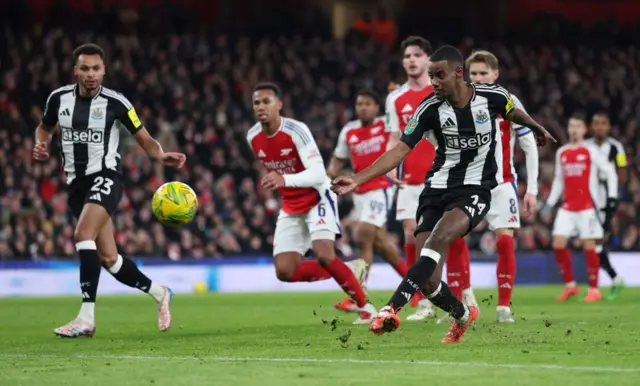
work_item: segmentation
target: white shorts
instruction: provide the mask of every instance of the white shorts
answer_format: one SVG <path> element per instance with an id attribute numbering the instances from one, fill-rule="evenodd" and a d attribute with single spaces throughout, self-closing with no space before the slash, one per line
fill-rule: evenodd
<path id="1" fill-rule="evenodd" d="M 304 255 L 311 247 L 312 241 L 319 240 L 329 240 L 334 241 L 337 235 L 341 234 L 337 204 L 337 196 L 332 191 L 327 189 L 321 196 L 321 201 L 306 214 L 287 214 L 281 210 L 277 220 L 274 236 L 273 255 L 275 256 L 281 253 L 288 252 L 296 252 Z"/>
<path id="2" fill-rule="evenodd" d="M 385 189 L 379 189 L 360 194 L 354 194 L 353 200 L 354 204 L 355 220 L 373 225 L 379 228 L 386 224 L 391 200 L 393 196 L 393 188 L 387 188 Z"/>
<path id="3" fill-rule="evenodd" d="M 488 223 L 491 230 L 507 228 L 520 228 L 519 203 L 518 196 L 515 184 L 508 182 L 510 183 L 503 183 L 495 187 L 491 192 L 492 197 L 489 211 L 486 215 L 485 218 Z"/>
<path id="4" fill-rule="evenodd" d="M 598 240 L 603 238 L 603 229 L 595 209 L 590 209 L 574 212 L 560 208 L 557 213 L 552 234 L 555 236 L 560 236 L 569 237 L 576 236 L 581 239 L 594 239 Z"/>
<path id="5" fill-rule="evenodd" d="M 416 220 L 416 213 L 418 208 L 419 198 L 425 186 L 421 184 L 419 185 L 404 185 L 399 187 L 396 209 L 396 220 L 401 221 L 409 219 Z"/>

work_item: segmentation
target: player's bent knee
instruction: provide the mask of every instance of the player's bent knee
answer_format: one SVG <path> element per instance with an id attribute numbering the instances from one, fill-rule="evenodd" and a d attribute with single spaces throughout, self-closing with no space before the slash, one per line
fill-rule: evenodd
<path id="1" fill-rule="evenodd" d="M 107 269 L 111 267 L 116 263 L 118 259 L 118 255 L 116 253 L 115 255 L 101 254 L 98 250 L 99 254 L 99 258 L 101 265 Z"/>
<path id="2" fill-rule="evenodd" d="M 439 289 L 441 284 L 441 280 L 436 278 L 435 275 L 430 278 L 427 281 L 422 287 L 421 290 L 424 295 L 428 297 L 431 297 L 436 294 Z"/>
<path id="3" fill-rule="evenodd" d="M 279 280 L 285 282 L 289 282 L 301 260 L 302 260 L 302 255 L 294 252 L 285 252 L 275 256 L 274 261 L 276 276 Z"/>
<path id="4" fill-rule="evenodd" d="M 94 241 L 98 237 L 97 236 L 96 232 L 92 229 L 86 228 L 79 225 L 75 228 L 74 235 L 74 240 L 76 243 L 84 241 Z"/>
<path id="5" fill-rule="evenodd" d="M 294 269 L 290 269 L 289 267 L 278 267 L 277 265 L 276 270 L 276 276 L 280 281 L 285 282 L 289 282 L 294 273 Z"/>

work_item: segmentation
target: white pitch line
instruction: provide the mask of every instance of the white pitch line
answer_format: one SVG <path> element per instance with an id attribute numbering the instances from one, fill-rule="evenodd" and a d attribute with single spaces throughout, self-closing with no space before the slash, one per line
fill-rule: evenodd
<path id="1" fill-rule="evenodd" d="M 344 358 L 340 359 L 320 358 L 266 358 L 232 357 L 188 356 L 149 356 L 127 355 L 90 355 L 80 354 L 67 356 L 63 355 L 35 354 L 0 354 L 0 359 L 67 359 L 71 358 L 82 359 L 141 360 L 200 361 L 225 362 L 255 362 L 310 363 L 348 363 L 355 364 L 396 365 L 441 366 L 450 366 L 515 369 L 536 370 L 586 371 L 591 372 L 626 373 L 640 373 L 640 368 L 599 367 L 593 366 L 568 366 L 544 364 L 516 364 L 469 362 L 432 361 L 408 360 L 373 360 Z"/>

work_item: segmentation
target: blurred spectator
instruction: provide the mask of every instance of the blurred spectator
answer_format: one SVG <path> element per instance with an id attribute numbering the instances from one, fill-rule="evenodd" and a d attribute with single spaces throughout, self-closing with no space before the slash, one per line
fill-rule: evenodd
<path id="1" fill-rule="evenodd" d="M 6 44 L 0 79 L 0 259 L 14 258 L 33 259 L 75 256 L 72 218 L 68 211 L 65 183 L 58 155 L 42 165 L 31 161 L 32 138 L 48 94 L 57 87 L 73 81 L 71 52 L 76 45 L 91 40 L 105 47 L 108 73 L 105 85 L 123 92 L 136 106 L 143 123 L 166 149 L 180 149 L 188 155 L 187 167 L 178 171 L 166 169 L 150 161 L 126 133 L 120 142 L 127 188 L 116 220 L 116 239 L 123 253 L 139 256 L 165 256 L 176 259 L 229 256 L 235 254 L 270 254 L 278 203 L 275 194 L 263 190 L 258 182 L 264 173 L 246 145 L 245 134 L 252 124 L 251 89 L 260 80 L 274 80 L 284 89 L 284 113 L 309 124 L 327 163 L 342 125 L 353 118 L 354 93 L 362 87 L 373 87 L 384 95 L 391 82 L 404 82 L 398 50 L 387 45 L 396 40 L 395 24 L 381 28 L 384 43 L 352 36 L 343 41 L 331 40 L 320 32 L 314 37 L 286 34 L 277 37 L 224 35 L 203 30 L 186 22 L 178 33 L 166 19 L 172 10 L 149 8 L 143 19 L 127 11 L 114 20 L 110 11 L 89 16 L 72 12 L 65 13 L 64 24 L 32 22 L 4 29 Z M 576 110 L 592 113 L 603 108 L 611 114 L 614 135 L 627 146 L 631 176 L 628 188 L 624 188 L 611 242 L 617 250 L 640 249 L 639 225 L 640 189 L 640 139 L 638 135 L 640 101 L 639 50 L 629 43 L 598 45 L 579 37 L 571 45 L 535 45 L 524 39 L 507 43 L 489 43 L 480 45 L 496 53 L 501 61 L 500 83 L 519 96 L 532 115 L 564 142 L 566 117 Z M 183 180 L 195 188 L 201 204 L 196 220 L 181 230 L 165 229 L 152 218 L 149 200 L 155 189 L 167 180 Z M 551 217 L 525 225 L 517 234 L 517 248 L 530 251 L 549 248 Z M 540 201 L 547 198 L 553 170 L 553 147 L 541 149 Z M 471 248 L 492 252 L 492 237 L 483 223 L 469 237 Z M 521 181 L 526 181 L 523 154 L 519 149 L 514 156 Z M 341 215 L 348 216 L 349 197 L 341 203 Z M 459 46 L 467 51 L 476 46 L 469 38 Z M 374 30 L 375 20 L 362 18 Z M 400 241 L 398 233 L 389 235 L 392 240 Z M 605 39 L 606 30 L 599 32 L 599 39 Z M 52 154 L 57 154 L 57 144 L 54 140 Z M 390 224 L 391 231 L 398 230 L 397 223 Z M 347 233 L 343 244 L 352 241 Z M 526 191 L 520 182 L 519 192 Z"/>

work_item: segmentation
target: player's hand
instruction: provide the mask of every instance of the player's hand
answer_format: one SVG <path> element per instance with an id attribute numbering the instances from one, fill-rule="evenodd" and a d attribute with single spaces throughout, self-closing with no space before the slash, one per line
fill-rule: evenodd
<path id="1" fill-rule="evenodd" d="M 331 190 L 335 192 L 336 194 L 340 195 L 344 195 L 349 193 L 355 190 L 358 186 L 352 177 L 348 176 L 342 176 L 338 177 L 332 181 L 332 185 Z"/>
<path id="2" fill-rule="evenodd" d="M 50 156 L 47 149 L 47 144 L 44 142 L 40 142 L 35 145 L 32 152 L 33 156 L 33 158 L 37 161 L 44 161 L 48 160 Z"/>
<path id="3" fill-rule="evenodd" d="M 524 195 L 523 204 L 523 216 L 525 220 L 530 221 L 533 219 L 536 210 L 537 204 L 537 199 L 535 195 L 528 193 Z"/>
<path id="4" fill-rule="evenodd" d="M 166 166 L 181 168 L 184 164 L 186 160 L 186 155 L 182 153 L 172 152 L 167 152 L 162 155 L 159 159 L 162 164 Z"/>
<path id="5" fill-rule="evenodd" d="M 388 178 L 396 185 L 400 188 L 404 185 L 406 183 L 398 179 L 398 174 L 397 169 L 392 169 L 387 175 Z"/>
<path id="6" fill-rule="evenodd" d="M 542 147 L 543 146 L 549 141 L 554 142 L 552 143 L 557 143 L 557 141 L 544 127 L 540 126 L 536 127 L 531 128 L 537 143 L 538 147 Z"/>
<path id="7" fill-rule="evenodd" d="M 270 190 L 281 188 L 285 186 L 285 181 L 284 177 L 280 174 L 274 171 L 267 173 L 263 178 L 261 182 L 263 188 Z"/>

